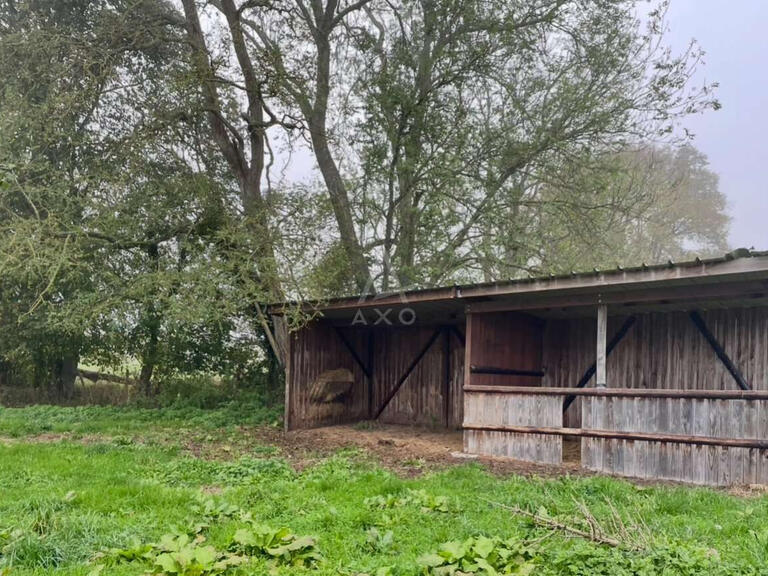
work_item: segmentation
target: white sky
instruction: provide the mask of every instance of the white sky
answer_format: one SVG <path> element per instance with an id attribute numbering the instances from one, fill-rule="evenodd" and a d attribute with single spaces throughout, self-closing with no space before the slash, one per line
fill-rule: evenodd
<path id="1" fill-rule="evenodd" d="M 712 167 L 720 176 L 720 187 L 729 199 L 729 211 L 733 218 L 730 240 L 733 247 L 752 247 L 768 251 L 768 88 L 768 0 L 672 0 L 668 18 L 670 29 L 669 40 L 674 49 L 683 50 L 690 38 L 695 38 L 706 52 L 704 68 L 698 78 L 720 83 L 717 95 L 723 106 L 722 110 L 704 114 L 688 120 L 685 125 L 696 134 L 694 145 L 708 156 Z"/>

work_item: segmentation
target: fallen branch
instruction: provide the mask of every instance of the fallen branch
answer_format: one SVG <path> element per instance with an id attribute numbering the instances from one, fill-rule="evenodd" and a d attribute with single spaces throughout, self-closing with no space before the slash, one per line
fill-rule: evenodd
<path id="1" fill-rule="evenodd" d="M 625 547 L 623 543 L 617 539 L 602 535 L 599 530 L 596 529 L 596 525 L 590 522 L 591 531 L 589 532 L 568 525 L 550 518 L 544 517 L 521 509 L 517 507 L 511 507 L 482 498 L 481 499 L 493 505 L 509 511 L 517 515 L 525 517 L 533 521 L 536 525 L 550 529 L 559 531 L 597 543 L 616 548 Z"/>
<path id="2" fill-rule="evenodd" d="M 129 385 L 133 385 L 137 384 L 137 381 L 131 378 L 121 376 L 112 374 L 89 370 L 82 369 L 78 369 L 78 375 L 80 378 L 89 380 L 93 382 L 106 381 Z"/>

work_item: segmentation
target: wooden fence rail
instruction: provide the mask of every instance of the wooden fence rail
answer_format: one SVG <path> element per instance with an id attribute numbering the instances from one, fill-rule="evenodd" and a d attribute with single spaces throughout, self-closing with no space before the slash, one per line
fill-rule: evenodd
<path id="1" fill-rule="evenodd" d="M 465 386 L 465 442 L 467 451 L 547 463 L 561 462 L 563 437 L 581 438 L 581 466 L 592 470 L 635 477 L 675 480 L 710 485 L 768 483 L 768 392 L 733 390 L 574 389 L 525 387 Z M 565 428 L 554 413 L 554 406 L 562 406 L 562 396 L 582 396 L 582 423 L 580 428 Z"/>
<path id="2" fill-rule="evenodd" d="M 523 386 L 492 386 L 470 385 L 463 388 L 464 393 L 486 393 L 507 395 L 580 396 L 603 397 L 642 397 L 665 398 L 717 399 L 768 400 L 768 391 L 718 390 L 651 389 L 603 388 L 586 388 L 580 389 L 570 388 Z"/>
<path id="3" fill-rule="evenodd" d="M 562 462 L 562 437 L 535 433 L 521 433 L 505 430 L 485 430 L 475 426 L 479 424 L 528 427 L 537 426 L 558 427 L 562 425 L 562 403 L 560 397 L 534 396 L 502 396 L 490 394 L 473 394 L 465 397 L 464 438 L 465 451 L 471 453 L 507 457 L 522 460 L 555 464 Z"/>

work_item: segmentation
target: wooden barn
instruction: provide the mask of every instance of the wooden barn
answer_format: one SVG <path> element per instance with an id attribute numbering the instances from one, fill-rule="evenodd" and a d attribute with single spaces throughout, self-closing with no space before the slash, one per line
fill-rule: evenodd
<path id="1" fill-rule="evenodd" d="M 546 463 L 561 463 L 564 443 L 576 444 L 582 467 L 611 474 L 716 485 L 768 483 L 768 254 L 739 250 L 722 258 L 484 284 L 479 284 L 337 300 L 312 305 L 319 317 L 281 340 L 286 362 L 286 428 L 294 429 L 371 420 L 389 423 L 463 429 L 465 452 Z"/>

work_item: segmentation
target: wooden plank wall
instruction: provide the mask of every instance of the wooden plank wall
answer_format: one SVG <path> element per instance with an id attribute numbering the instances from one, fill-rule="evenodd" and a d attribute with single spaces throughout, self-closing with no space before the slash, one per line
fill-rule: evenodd
<path id="1" fill-rule="evenodd" d="M 614 439 L 582 438 L 582 466 L 592 470 L 633 477 L 673 480 L 705 485 L 760 484 L 768 483 L 768 449 L 714 446 L 667 442 L 633 441 Z M 589 430 L 606 430 L 755 440 L 768 438 L 768 400 L 740 400 L 671 398 L 583 397 L 583 428 Z"/>
<path id="2" fill-rule="evenodd" d="M 607 386 L 617 388 L 684 389 L 737 389 L 734 381 L 685 312 L 655 312 L 637 315 L 637 322 L 607 360 Z M 756 307 L 705 311 L 701 316 L 749 383 L 757 390 L 768 390 L 768 307 Z M 546 373 L 542 385 L 546 387 L 573 387 L 595 359 L 596 322 L 594 318 L 565 319 L 547 319 L 543 336 L 543 365 Z M 573 427 L 581 426 L 580 407 L 582 400 L 577 398 L 566 415 L 565 425 Z M 613 336 L 627 317 L 609 316 L 608 339 Z M 589 386 L 594 386 L 594 377 Z"/>
<path id="3" fill-rule="evenodd" d="M 444 408 L 445 373 L 444 344 L 445 332 L 433 344 L 405 382 L 380 417 L 380 422 L 400 424 L 445 425 Z M 379 406 L 418 354 L 433 335 L 438 326 L 412 326 L 408 327 L 392 327 L 376 330 L 374 334 L 375 349 L 374 370 L 375 393 L 374 405 Z M 450 413 L 449 427 L 460 427 L 463 415 L 464 347 L 455 335 L 449 333 L 451 365 L 451 375 L 449 395 Z"/>
<path id="4" fill-rule="evenodd" d="M 289 430 L 360 421 L 368 418 L 368 384 L 364 374 L 331 325 L 321 322 L 314 322 L 292 334 L 290 346 L 290 364 L 286 372 L 288 377 L 286 419 Z M 373 336 L 373 407 L 375 412 L 438 327 L 434 325 L 378 328 L 342 328 L 342 331 L 364 363 L 368 361 L 368 341 Z M 385 423 L 445 426 L 445 371 L 444 342 L 445 334 L 441 334 L 410 375 L 378 420 Z M 351 397 L 345 401 L 343 413 L 329 417 L 308 401 L 308 389 L 323 371 L 345 368 L 352 370 L 355 381 Z M 464 347 L 454 333 L 450 334 L 451 373 L 449 395 L 449 428 L 460 428 L 463 418 Z"/>
<path id="5" fill-rule="evenodd" d="M 562 462 L 562 437 L 557 435 L 523 434 L 500 431 L 472 430 L 471 426 L 519 426 L 558 427 L 562 426 L 562 397 L 539 394 L 524 395 L 488 393 L 484 392 L 465 392 L 464 450 L 468 453 L 500 457 L 506 457 L 539 463 L 558 464 Z"/>
<path id="6" fill-rule="evenodd" d="M 532 371 L 540 371 L 542 367 L 542 338 L 544 322 L 536 317 L 519 313 L 508 312 L 504 313 L 478 313 L 469 315 L 467 322 L 471 322 L 469 333 L 471 334 L 470 365 Z M 470 382 L 475 385 L 541 386 L 541 378 L 524 376 L 473 374 Z"/>
<path id="7" fill-rule="evenodd" d="M 286 398 L 286 429 L 309 428 L 358 421 L 366 417 L 368 409 L 368 389 L 364 372 L 357 364 L 331 325 L 320 322 L 313 322 L 291 335 L 289 347 L 289 362 L 286 372 L 287 383 Z M 343 407 L 330 416 L 320 407 L 313 405 L 309 400 L 309 390 L 311 385 L 324 371 L 348 368 L 354 376 L 354 383 L 350 396 L 345 399 Z M 366 350 L 368 334 L 365 330 L 345 331 L 349 341 L 360 351 Z"/>

